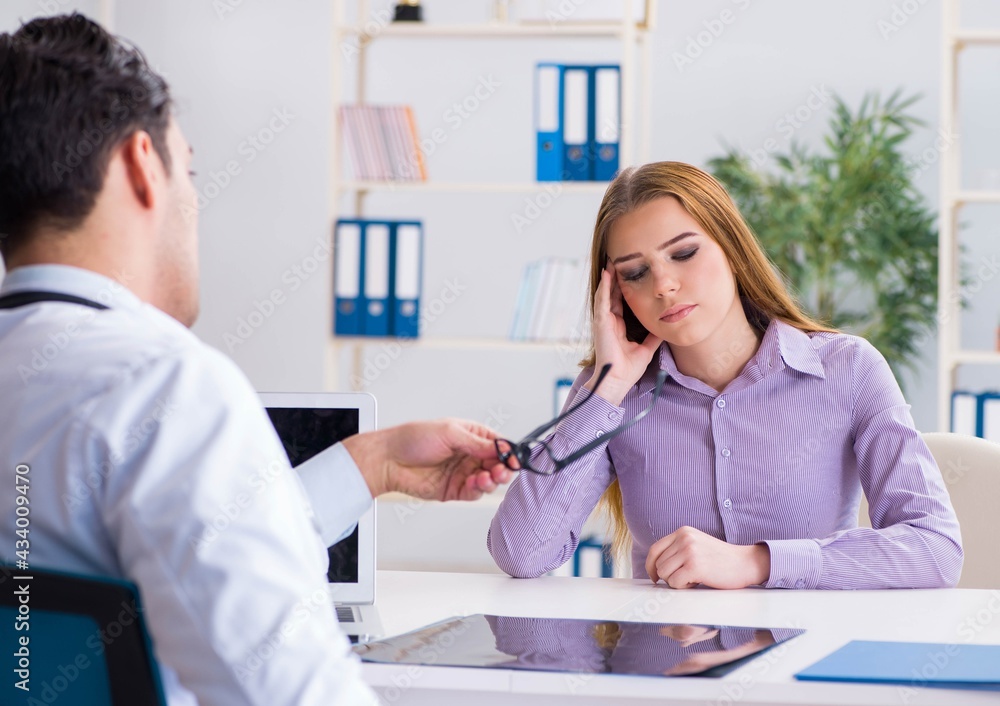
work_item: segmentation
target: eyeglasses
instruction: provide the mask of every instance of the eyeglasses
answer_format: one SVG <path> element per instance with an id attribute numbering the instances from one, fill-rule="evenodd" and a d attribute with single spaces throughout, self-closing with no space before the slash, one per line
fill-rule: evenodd
<path id="1" fill-rule="evenodd" d="M 562 459 L 556 459 L 546 441 L 539 437 L 582 406 L 592 397 L 609 372 L 611 365 L 606 363 L 602 368 L 594 385 L 583 398 L 552 420 L 530 432 L 518 443 L 505 439 L 494 440 L 499 460 L 512 470 L 526 470 L 543 475 L 552 475 L 593 450 L 606 443 L 641 420 L 650 412 L 661 393 L 667 374 L 664 369 L 658 372 L 654 394 L 647 407 L 627 422 L 601 435 L 596 439 Z M 531 460 L 539 448 L 552 463 L 549 469 L 540 469 Z M 518 466 L 512 465 L 515 458 Z"/>

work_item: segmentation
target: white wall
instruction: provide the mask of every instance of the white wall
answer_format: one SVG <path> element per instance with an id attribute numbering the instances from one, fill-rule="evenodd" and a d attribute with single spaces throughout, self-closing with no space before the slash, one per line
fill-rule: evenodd
<path id="1" fill-rule="evenodd" d="M 218 3 L 196 0 L 155 3 L 144 0 L 116 0 L 115 30 L 136 42 L 170 82 L 180 108 L 180 122 L 195 149 L 199 186 L 210 198 L 201 219 L 202 316 L 194 330 L 209 343 L 231 354 L 259 389 L 316 389 L 322 386 L 330 281 L 329 262 L 296 289 L 290 269 L 303 263 L 328 236 L 331 54 L 330 5 L 326 0 L 291 0 L 280 3 L 230 3 L 235 9 L 220 16 Z M 786 146 L 779 121 L 823 87 L 855 104 L 867 90 L 919 92 L 925 96 L 914 108 L 928 123 L 908 147 L 916 156 L 929 146 L 931 158 L 919 184 L 936 208 L 938 172 L 933 146 L 938 118 L 940 39 L 940 2 L 847 0 L 838 2 L 716 0 L 700 3 L 660 2 L 660 26 L 654 36 L 653 159 L 677 159 L 701 165 L 727 143 L 758 150 L 769 137 Z M 603 40 L 421 41 L 377 40 L 370 54 L 369 99 L 413 104 L 424 135 L 440 125 L 449 137 L 428 160 L 432 178 L 517 180 L 532 176 L 531 74 L 536 60 L 619 60 L 615 43 Z M 505 336 L 512 315 L 521 264 L 547 254 L 586 253 L 599 196 L 563 195 L 520 235 L 514 231 L 510 215 L 524 210 L 524 195 L 392 195 L 371 196 L 368 213 L 422 217 L 426 226 L 425 303 L 434 299 L 450 281 L 465 289 L 428 329 L 433 335 Z M 548 414 L 552 376 L 573 369 L 573 353 L 471 350 L 454 352 L 406 347 L 368 388 L 378 396 L 382 424 L 449 413 L 495 422 L 513 436 Z M 969 186 L 988 186 L 1000 168 L 1000 140 L 995 132 L 1000 105 L 991 81 L 1000 71 L 1000 49 L 970 53 L 962 75 L 975 87 L 962 100 L 975 116 L 967 121 L 964 175 Z M 991 346 L 1000 313 L 1000 281 L 987 270 L 963 320 L 966 345 Z M 921 373 L 904 381 L 919 428 L 935 428 L 935 339 L 927 339 Z M 972 262 L 998 255 L 997 207 L 970 209 L 966 237 Z M 98 3 L 5 1 L 0 9 L 0 28 L 8 29 L 54 5 L 95 15 Z M 276 288 L 286 300 L 246 342 L 231 348 L 224 340 Z M 681 71 L 673 57 L 726 9 L 736 18 Z M 474 20 L 490 3 L 428 2 L 425 11 L 432 21 Z M 500 87 L 457 127 L 447 111 L 490 76 Z M 794 131 L 794 138 L 816 146 L 828 118 L 827 103 Z M 267 128 L 276 110 L 294 116 L 262 151 L 251 147 L 246 138 Z M 966 17 L 1000 27 L 1000 11 L 987 0 L 974 1 Z M 968 369 L 959 379 L 973 385 L 1000 384 L 1000 370 Z M 211 178 L 233 160 L 241 171 L 217 192 Z M 601 0 L 582 1 L 578 16 L 601 13 Z M 526 0 L 514 4 L 523 11 L 540 13 L 543 3 Z M 387 352 L 377 343 L 368 353 Z"/>

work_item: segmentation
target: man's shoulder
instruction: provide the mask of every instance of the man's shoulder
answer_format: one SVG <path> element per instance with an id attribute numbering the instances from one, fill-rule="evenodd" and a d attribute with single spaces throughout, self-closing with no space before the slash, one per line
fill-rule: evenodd
<path id="1" fill-rule="evenodd" d="M 148 305 L 144 305 L 141 316 L 131 316 L 135 328 L 131 331 L 121 329 L 118 325 L 128 320 L 117 321 L 111 316 L 97 324 L 91 333 L 89 344 L 96 350 L 117 347 L 116 352 L 108 358 L 112 368 L 107 372 L 112 383 L 127 378 L 139 378 L 154 370 L 160 371 L 156 376 L 170 376 L 195 374 L 214 381 L 224 388 L 236 384 L 243 386 L 248 385 L 242 373 L 233 361 L 216 349 L 201 340 L 187 328 L 168 315 Z"/>
<path id="2" fill-rule="evenodd" d="M 184 326 L 168 315 L 149 305 L 144 305 L 136 309 L 112 309 L 98 312 L 70 307 L 36 321 L 26 320 L 18 331 L 0 339 L 0 357 L 8 363 L 7 374 L 13 374 L 26 386 L 72 386 L 85 396 L 108 389 L 154 368 L 162 371 L 197 368 L 216 376 L 228 379 L 243 376 L 235 364 L 220 352 L 203 342 Z"/>

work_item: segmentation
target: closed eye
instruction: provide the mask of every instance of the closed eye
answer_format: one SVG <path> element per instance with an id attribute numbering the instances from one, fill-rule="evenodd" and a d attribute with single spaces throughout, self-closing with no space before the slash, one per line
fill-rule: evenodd
<path id="1" fill-rule="evenodd" d="M 695 247 L 684 250 L 678 252 L 671 255 L 671 259 L 678 261 L 685 261 L 691 259 L 697 252 L 699 248 Z"/>
<path id="2" fill-rule="evenodd" d="M 631 282 L 639 280 L 645 275 L 648 270 L 649 269 L 645 267 L 634 270 L 623 272 L 621 276 L 624 281 Z"/>

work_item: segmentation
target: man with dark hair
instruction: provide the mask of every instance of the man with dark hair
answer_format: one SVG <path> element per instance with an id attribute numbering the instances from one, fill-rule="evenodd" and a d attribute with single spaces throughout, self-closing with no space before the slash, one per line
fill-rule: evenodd
<path id="1" fill-rule="evenodd" d="M 412 424 L 348 438 L 294 472 L 252 388 L 234 364 L 188 331 L 198 312 L 198 265 L 196 195 L 189 173 L 191 150 L 173 117 L 167 84 L 149 68 L 140 52 L 76 14 L 31 21 L 13 34 L 0 34 L 0 234 L 0 250 L 8 270 L 0 292 L 0 469 L 30 468 L 31 565 L 133 580 L 140 589 L 170 705 L 374 703 L 327 599 L 325 547 L 348 532 L 376 495 L 391 489 L 438 500 L 475 499 L 511 477 L 495 456 L 493 431 L 471 422 L 452 420 Z M 15 493 L 0 493 L 3 561 L 13 562 Z"/>

